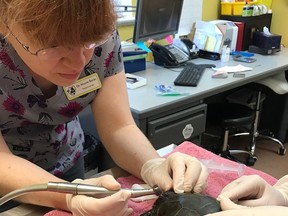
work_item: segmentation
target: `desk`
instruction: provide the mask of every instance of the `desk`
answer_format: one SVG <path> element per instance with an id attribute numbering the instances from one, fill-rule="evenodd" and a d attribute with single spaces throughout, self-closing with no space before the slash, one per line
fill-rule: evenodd
<path id="1" fill-rule="evenodd" d="M 173 85 L 173 82 L 181 69 L 167 69 L 148 62 L 146 70 L 133 74 L 147 78 L 147 85 L 138 89 L 128 90 L 130 106 L 134 119 L 139 127 L 157 149 L 172 143 L 178 144 L 186 140 L 191 140 L 202 135 L 200 134 L 205 131 L 206 109 L 203 99 L 234 88 L 283 72 L 288 69 L 288 49 L 284 49 L 274 55 L 264 56 L 255 54 L 257 61 L 253 63 L 242 63 L 231 60 L 226 63 L 203 59 L 198 59 L 192 60 L 193 63 L 200 64 L 212 63 L 219 67 L 227 65 L 231 66 L 241 64 L 248 67 L 253 67 L 252 71 L 245 72 L 246 78 L 235 78 L 230 73 L 227 79 L 217 79 L 211 78 L 212 69 L 207 69 L 201 79 L 197 87 L 183 87 L 177 86 L 176 89 L 183 92 L 188 92 L 190 95 L 180 96 L 157 96 L 154 87 L 157 84 Z M 190 129 L 191 136 L 184 134 Z M 189 124 L 193 128 L 186 128 Z"/>
<path id="2" fill-rule="evenodd" d="M 288 49 L 284 49 L 274 55 L 264 56 L 255 53 L 257 61 L 253 63 L 242 63 L 231 60 L 226 63 L 203 59 L 195 59 L 191 62 L 198 64 L 215 64 L 218 68 L 229 64 L 230 66 L 241 64 L 248 67 L 253 67 L 252 71 L 245 72 L 246 78 L 235 78 L 230 73 L 227 79 L 215 79 L 211 77 L 213 72 L 212 69 L 206 69 L 197 87 L 183 87 L 177 86 L 176 89 L 183 92 L 187 92 L 190 94 L 183 96 L 157 96 L 154 87 L 157 84 L 173 85 L 173 82 L 181 70 L 181 68 L 171 69 L 166 69 L 151 63 L 147 63 L 146 71 L 141 71 L 133 74 L 147 78 L 147 85 L 133 90 L 128 90 L 129 101 L 132 114 L 136 123 L 141 130 L 151 142 L 157 150 L 172 143 L 177 144 L 187 140 L 197 144 L 201 144 L 201 134 L 205 131 L 206 123 L 206 105 L 203 101 L 207 98 L 212 96 L 244 85 L 288 70 Z M 96 128 L 92 116 L 90 107 L 87 107 L 79 116 L 83 129 L 97 137 Z M 115 166 L 115 164 L 105 150 L 102 154 L 101 167 L 100 172 Z"/>

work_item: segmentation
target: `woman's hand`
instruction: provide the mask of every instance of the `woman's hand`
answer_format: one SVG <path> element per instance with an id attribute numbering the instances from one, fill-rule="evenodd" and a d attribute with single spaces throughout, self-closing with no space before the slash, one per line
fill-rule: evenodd
<path id="1" fill-rule="evenodd" d="M 163 158 L 159 158 L 150 160 L 146 162 L 143 166 L 141 170 L 141 176 L 143 180 L 151 186 L 158 185 L 162 189 L 166 191 L 173 188 L 176 193 L 190 192 L 193 191 L 199 194 L 205 187 L 207 182 L 208 172 L 207 168 L 197 159 L 191 156 L 182 153 L 176 152 L 167 157 L 167 159 Z"/>
<path id="2" fill-rule="evenodd" d="M 243 176 L 224 187 L 220 194 L 218 198 L 221 204 L 221 208 L 224 210 L 237 208 L 239 205 L 246 206 L 260 206 L 273 205 L 284 206 L 288 203 L 284 194 L 274 187 L 269 184 L 263 179 L 257 175 L 252 175 L 250 176 Z"/>
<path id="3" fill-rule="evenodd" d="M 282 178 L 273 186 L 269 185 L 264 179 L 257 175 L 252 175 L 250 176 L 243 176 L 224 187 L 217 199 L 220 201 L 222 211 L 214 214 L 209 214 L 209 216 L 243 216 L 241 215 L 250 216 L 267 216 L 274 215 L 281 216 L 288 215 L 288 206 L 287 198 L 288 190 L 288 175 Z"/>
<path id="4" fill-rule="evenodd" d="M 66 200 L 67 206 L 73 215 L 74 216 L 92 216 L 90 215 L 97 216 L 108 216 L 112 215 L 119 216 L 126 216 L 131 215 L 132 209 L 128 207 L 128 201 L 131 195 L 128 191 L 121 190 L 120 191 L 110 196 L 103 198 L 95 198 L 83 195 L 76 195 L 66 194 Z M 85 180 L 78 179 L 72 182 L 76 183 L 91 184 L 91 185 L 102 186 L 110 190 L 120 190 L 120 185 L 111 175 L 106 175 L 98 178 L 93 178 Z"/>
<path id="5" fill-rule="evenodd" d="M 206 216 L 269 216 L 273 215 L 278 216 L 287 216 L 288 214 L 288 207 L 278 206 L 269 206 L 249 207 L 243 207 L 242 205 L 242 208 L 223 211 L 211 214 L 205 215 Z"/>

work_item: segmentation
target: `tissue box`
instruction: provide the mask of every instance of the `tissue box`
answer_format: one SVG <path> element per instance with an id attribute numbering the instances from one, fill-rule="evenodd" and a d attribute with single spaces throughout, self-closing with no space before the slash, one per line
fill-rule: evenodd
<path id="1" fill-rule="evenodd" d="M 280 35 L 270 34 L 266 34 L 262 32 L 255 32 L 253 35 L 253 45 L 254 45 L 262 49 L 266 49 L 264 50 L 271 49 L 276 49 L 279 51 L 281 47 L 281 37 Z"/>
<path id="2" fill-rule="evenodd" d="M 266 34 L 262 32 L 255 32 L 253 35 L 253 42 L 251 46 L 250 44 L 248 51 L 254 53 L 256 53 L 264 55 L 268 55 L 273 54 L 281 50 L 281 35 L 276 35 L 269 33 L 270 34 Z"/>
<path id="3" fill-rule="evenodd" d="M 132 73 L 146 69 L 146 62 L 145 58 L 147 57 L 147 52 L 142 50 L 137 50 L 135 51 L 127 51 L 123 52 L 123 57 L 125 72 L 128 73 Z"/>

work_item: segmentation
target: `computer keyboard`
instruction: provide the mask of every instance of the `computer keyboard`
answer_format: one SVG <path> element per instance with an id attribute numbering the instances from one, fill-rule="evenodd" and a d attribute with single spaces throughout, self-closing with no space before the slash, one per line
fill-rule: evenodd
<path id="1" fill-rule="evenodd" d="M 209 64 L 198 64 L 200 65 L 192 64 L 187 64 L 180 73 L 177 77 L 174 82 L 175 85 L 182 86 L 191 86 L 196 87 L 198 84 L 206 68 L 210 68 L 215 67 L 215 65 Z"/>

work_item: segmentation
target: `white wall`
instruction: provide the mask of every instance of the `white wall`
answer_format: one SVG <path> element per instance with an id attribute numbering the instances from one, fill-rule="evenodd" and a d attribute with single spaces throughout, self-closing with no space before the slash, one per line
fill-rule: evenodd
<path id="1" fill-rule="evenodd" d="M 178 32 L 178 35 L 186 35 L 191 32 L 193 23 L 198 20 L 202 20 L 202 5 L 203 7 L 202 1 L 198 0 L 184 0 L 184 2 L 182 10 L 181 19 Z"/>

